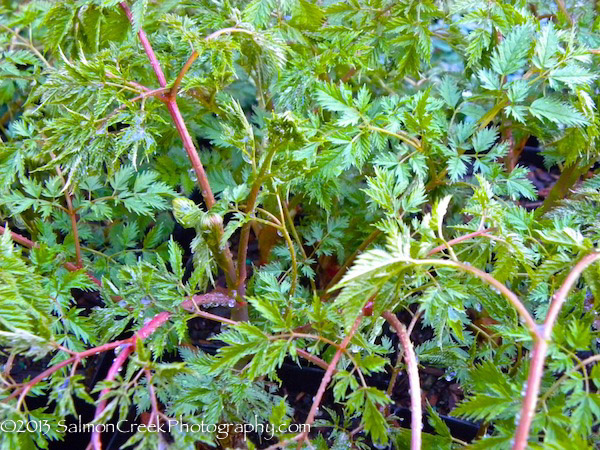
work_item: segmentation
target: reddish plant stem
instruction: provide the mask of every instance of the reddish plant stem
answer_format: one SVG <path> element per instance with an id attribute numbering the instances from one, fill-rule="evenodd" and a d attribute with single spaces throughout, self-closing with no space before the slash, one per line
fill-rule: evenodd
<path id="1" fill-rule="evenodd" d="M 316 417 L 317 411 L 334 372 L 341 357 L 360 325 L 364 316 L 362 314 L 358 316 L 349 332 L 343 340 L 340 345 L 328 366 L 326 371 L 322 379 L 316 395 L 315 395 L 314 400 L 308 415 L 305 421 L 305 425 L 311 425 L 314 421 Z M 306 433 L 303 434 L 306 438 Z"/>
<path id="2" fill-rule="evenodd" d="M 175 100 L 169 99 L 166 103 L 169 112 L 172 118 L 179 135 L 183 142 L 183 144 L 197 177 L 201 189 L 201 193 L 208 209 L 212 208 L 215 204 L 215 200 L 207 177 L 201 161 L 183 118 Z"/>
<path id="3" fill-rule="evenodd" d="M 130 343 L 126 347 L 122 349 L 118 356 L 114 360 L 104 381 L 112 381 L 114 380 L 131 353 L 133 352 L 134 344 Z M 105 397 L 110 390 L 106 388 L 101 391 L 99 399 L 101 399 L 97 406 L 94 417 L 94 420 L 99 419 L 106 406 L 107 400 Z M 91 436 L 90 444 L 94 450 L 102 450 L 101 435 L 98 427 L 94 427 Z"/>
<path id="4" fill-rule="evenodd" d="M 470 239 L 480 236 L 487 236 L 488 233 L 495 231 L 495 228 L 486 228 L 488 229 L 479 230 L 475 232 L 470 233 L 466 235 L 460 236 L 447 242 L 447 246 L 446 244 L 441 245 L 431 250 L 427 253 L 427 256 L 430 256 L 434 254 L 442 251 L 446 249 L 448 245 L 451 246 Z"/>
<path id="5" fill-rule="evenodd" d="M 395 330 L 403 347 L 404 357 L 406 363 L 410 389 L 411 407 L 411 450 L 419 450 L 421 446 L 422 412 L 420 383 L 416 356 L 407 329 L 391 311 L 386 311 L 381 314 L 386 320 Z"/>
<path id="6" fill-rule="evenodd" d="M 11 239 L 27 248 L 32 249 L 38 247 L 38 244 L 23 236 L 17 233 L 10 231 Z M 68 262 L 64 263 L 64 267 L 68 270 L 73 272 L 82 269 L 75 264 Z M 101 286 L 101 281 L 90 273 L 86 273 L 90 280 L 99 286 Z M 4 227 L 0 226 L 0 234 L 3 234 L 7 231 Z"/>
<path id="7" fill-rule="evenodd" d="M 199 55 L 198 51 L 194 50 L 180 71 L 174 82 L 169 94 L 168 99 L 171 100 L 175 100 L 179 90 L 182 81 L 185 75 L 189 70 L 193 63 L 198 57 Z M 211 34 L 205 38 L 206 41 L 210 41 L 224 34 L 228 34 L 237 32 L 240 33 L 244 33 L 252 35 L 253 31 L 237 28 L 231 28 L 225 28 L 217 31 Z"/>
<path id="8" fill-rule="evenodd" d="M 166 102 L 167 107 L 197 177 L 201 190 L 201 194 L 208 209 L 212 208 L 216 202 L 203 166 L 199 156 L 176 101 L 176 96 L 170 95 Z M 166 79 L 159 62 L 147 37 L 142 28 L 138 32 L 138 36 L 147 56 L 161 88 L 165 88 L 167 84 Z M 225 266 L 224 270 L 228 287 L 232 290 L 236 288 L 236 273 L 232 255 L 228 247 L 227 245 L 222 251 Z M 247 320 L 248 316 L 247 311 L 247 306 L 239 302 L 232 312 L 232 316 L 241 320 Z M 121 2 L 120 5 L 131 23 L 133 23 L 131 12 L 126 2 Z M 222 225 L 216 231 L 219 243 L 224 233 Z"/>
<path id="9" fill-rule="evenodd" d="M 5 401 L 11 399 L 20 394 L 22 396 L 28 392 L 33 386 L 62 368 L 70 364 L 75 363 L 90 356 L 96 355 L 96 354 L 111 350 L 121 345 L 127 344 L 128 339 L 109 343 L 80 352 L 74 356 L 52 366 L 41 373 L 31 380 L 25 385 L 19 389 L 17 389 L 4 399 L 2 400 Z"/>
<path id="10" fill-rule="evenodd" d="M 179 87 L 185 75 L 190 68 L 194 61 L 198 58 L 199 54 L 196 50 L 194 50 L 180 71 L 170 90 L 168 97 L 169 100 L 175 100 L 179 91 Z"/>
<path id="11" fill-rule="evenodd" d="M 65 189 L 65 199 L 66 201 L 68 214 L 70 218 L 74 241 L 76 257 L 76 266 L 83 269 L 83 262 L 81 252 L 81 247 L 77 224 L 77 217 L 75 209 L 73 208 L 72 197 L 71 193 L 65 188 L 67 183 L 63 175 L 61 168 L 57 165 L 56 171 L 62 182 L 63 186 Z M 51 155 L 52 159 L 56 159 L 55 155 L 52 152 Z"/>
<path id="12" fill-rule="evenodd" d="M 559 289 L 554 296 L 541 331 L 540 339 L 534 344 L 533 354 L 527 382 L 527 388 L 521 411 L 519 424 L 516 432 L 513 450 L 523 450 L 527 447 L 527 442 L 532 421 L 534 416 L 542 378 L 544 370 L 544 365 L 547 351 L 552 335 L 552 330 L 562 307 L 566 300 L 569 292 L 576 282 L 583 271 L 591 264 L 600 259 L 600 252 L 595 252 L 587 255 L 580 260 L 571 271 Z"/>
<path id="13" fill-rule="evenodd" d="M 166 79 L 159 62 L 146 35 L 144 31 L 140 28 L 138 32 L 138 36 L 148 58 L 155 74 L 161 87 L 165 87 L 167 83 Z M 133 17 L 130 9 L 126 2 L 120 2 L 120 5 L 127 17 L 130 23 L 133 24 Z"/>
<path id="14" fill-rule="evenodd" d="M 341 357 L 353 336 L 356 332 L 364 316 L 359 314 L 350 331 L 341 343 L 331 361 L 327 366 L 327 368 L 320 385 L 306 420 L 304 428 L 306 431 L 297 435 L 289 440 L 279 442 L 270 446 L 265 450 L 272 450 L 278 448 L 282 448 L 286 445 L 292 442 L 299 441 L 299 445 L 307 438 L 309 426 L 314 422 L 320 403 L 334 372 L 336 371 L 336 365 Z"/>
<path id="15" fill-rule="evenodd" d="M 31 249 L 37 247 L 37 244 L 29 239 L 19 234 L 12 231 L 8 231 L 10 232 L 10 236 L 12 240 L 22 245 L 23 246 Z M 0 234 L 4 234 L 6 231 L 5 227 L 0 226 Z"/>
<path id="16" fill-rule="evenodd" d="M 460 269 L 465 272 L 470 273 L 496 289 L 509 301 L 518 312 L 531 334 L 534 340 L 540 339 L 538 326 L 533 318 L 527 309 L 514 292 L 509 289 L 502 283 L 489 274 L 475 267 L 459 262 L 443 259 L 424 259 L 422 260 L 414 260 L 414 264 L 430 264 L 434 266 L 453 267 Z"/>
<path id="17" fill-rule="evenodd" d="M 113 381 L 116 377 L 129 356 L 134 350 L 137 339 L 144 340 L 152 334 L 161 326 L 169 320 L 171 314 L 167 312 L 161 312 L 155 316 L 152 320 L 143 327 L 131 338 L 129 338 L 127 346 L 123 348 L 111 366 L 104 381 Z M 106 406 L 107 400 L 105 397 L 108 393 L 110 389 L 106 388 L 101 391 L 100 396 L 100 400 L 95 411 L 94 420 L 98 419 L 102 414 Z M 91 438 L 91 442 L 95 450 L 101 450 L 101 433 L 95 426 Z"/>
<path id="18" fill-rule="evenodd" d="M 144 372 L 147 380 L 147 384 L 152 407 L 152 411 L 149 422 L 151 424 L 154 418 L 157 427 L 159 426 L 160 420 L 160 411 L 159 406 L 154 387 L 152 383 L 152 379 L 153 377 L 151 372 L 148 368 L 144 368 Z"/>
<path id="19" fill-rule="evenodd" d="M 320 358 L 304 350 L 300 349 L 296 349 L 296 353 L 302 357 L 303 358 L 321 368 L 327 370 L 329 366 L 327 362 Z"/>

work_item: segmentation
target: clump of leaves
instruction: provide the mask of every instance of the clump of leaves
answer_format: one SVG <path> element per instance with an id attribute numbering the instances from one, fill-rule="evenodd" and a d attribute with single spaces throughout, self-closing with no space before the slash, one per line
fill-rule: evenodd
<path id="1" fill-rule="evenodd" d="M 451 433 L 435 406 L 421 404 L 419 371 L 426 366 L 442 370 L 461 385 L 465 398 L 450 413 L 480 425 L 473 448 L 595 448 L 600 420 L 598 325 L 598 202 L 600 198 L 598 88 L 598 12 L 596 2 L 377 0 L 334 1 L 294 0 L 127 2 L 89 0 L 60 2 L 6 0 L 0 9 L 0 233 L 0 343 L 4 364 L 1 376 L 0 419 L 43 424 L 24 433 L 0 433 L 0 442 L 7 448 L 45 447 L 66 437 L 60 421 L 78 414 L 76 399 L 96 406 L 95 424 L 126 418 L 134 405 L 138 419 L 157 427 L 175 418 L 187 424 L 268 423 L 275 425 L 278 446 L 341 448 L 391 444 L 398 448 L 451 448 L 467 445 Z M 318 426 L 318 432 L 288 433 L 278 426 L 297 420 L 292 399 L 282 396 L 278 368 L 301 360 L 323 368 L 325 374 L 304 424 Z M 209 429 L 198 433 L 137 431 L 128 446 L 193 448 L 198 442 L 223 447 L 239 445 Z M 537 143 L 544 166 L 558 177 L 548 192 L 537 192 L 521 154 L 528 143 Z M 197 317 L 221 323 L 216 355 L 195 347 L 189 322 Z M 90 359 L 107 351 L 116 355 L 104 380 L 93 385 L 83 369 Z M 411 430 L 400 427 L 392 412 L 397 395 L 411 397 Z M 14 361 L 40 360 L 46 369 L 22 380 Z M 400 392 L 396 380 L 405 370 L 412 393 Z M 430 339 L 413 342 L 415 327 L 432 330 Z M 45 396 L 45 406 L 32 410 L 32 396 Z M 93 431 L 90 444 L 101 449 L 101 432 Z M 333 401 L 323 406 L 326 388 L 332 387 Z M 82 291 L 97 299 L 93 306 L 82 301 Z M 423 420 L 432 425 L 432 434 L 422 432 Z M 395 315 L 401 312 L 412 320 L 402 324 Z M 214 305 L 231 313 L 215 315 Z"/>

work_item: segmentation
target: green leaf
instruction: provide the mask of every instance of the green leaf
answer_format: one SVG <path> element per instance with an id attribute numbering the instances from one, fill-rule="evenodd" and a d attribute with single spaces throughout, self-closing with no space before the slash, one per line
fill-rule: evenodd
<path id="1" fill-rule="evenodd" d="M 275 303 L 265 298 L 249 297 L 247 299 L 258 312 L 266 319 L 273 323 L 277 328 L 285 329 L 286 325 L 284 320 L 279 309 Z"/>
<path id="2" fill-rule="evenodd" d="M 524 25 L 515 27 L 501 42 L 496 49 L 491 60 L 491 66 L 494 72 L 500 75 L 508 75 L 513 73 L 520 69 L 526 62 L 527 55 L 531 46 L 531 27 Z"/>
<path id="3" fill-rule="evenodd" d="M 536 42 L 534 54 L 532 62 L 536 68 L 543 69 L 548 69 L 553 67 L 558 63 L 556 56 L 559 51 L 559 33 L 554 29 L 554 25 L 551 22 L 542 28 L 541 36 Z"/>
<path id="4" fill-rule="evenodd" d="M 438 88 L 440 94 L 448 106 L 455 108 L 462 97 L 461 92 L 457 88 L 456 81 L 452 79 L 447 75 L 443 77 L 441 82 Z"/>
<path id="5" fill-rule="evenodd" d="M 586 118 L 578 111 L 570 105 L 559 100 L 549 97 L 544 97 L 535 100 L 530 106 L 529 110 L 532 115 L 540 120 L 545 119 L 558 124 L 563 124 L 569 126 L 577 126 L 586 125 L 588 122 Z"/>
<path id="6" fill-rule="evenodd" d="M 597 78 L 597 75 L 592 73 L 587 69 L 576 64 L 572 63 L 565 66 L 549 71 L 548 78 L 551 87 L 555 89 L 559 88 L 557 82 L 563 83 L 572 90 L 574 90 L 578 87 L 588 85 Z"/>

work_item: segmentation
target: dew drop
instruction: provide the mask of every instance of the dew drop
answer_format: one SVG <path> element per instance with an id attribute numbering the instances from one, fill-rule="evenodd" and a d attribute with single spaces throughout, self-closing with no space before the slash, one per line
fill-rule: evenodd
<path id="1" fill-rule="evenodd" d="M 120 353 L 126 346 L 125 344 L 118 345 L 120 346 L 115 347 L 114 351 L 115 355 L 119 355 Z"/>

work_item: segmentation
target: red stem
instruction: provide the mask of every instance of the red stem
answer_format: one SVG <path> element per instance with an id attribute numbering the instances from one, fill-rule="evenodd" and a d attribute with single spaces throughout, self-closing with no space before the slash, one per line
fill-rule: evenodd
<path id="1" fill-rule="evenodd" d="M 421 446 L 422 414 L 421 393 L 418 366 L 413 346 L 406 328 L 391 311 L 386 311 L 381 314 L 395 330 L 399 338 L 403 348 L 409 381 L 411 404 L 411 450 L 419 450 Z"/>
<path id="2" fill-rule="evenodd" d="M 305 425 L 311 425 L 314 421 L 320 404 L 334 372 L 338 362 L 352 338 L 358 329 L 361 322 L 364 316 L 361 314 L 356 319 L 350 331 L 346 336 L 340 345 L 328 366 L 326 371 L 323 377 L 306 420 Z"/>
<path id="3" fill-rule="evenodd" d="M 37 244 L 29 239 L 17 233 L 10 231 L 10 236 L 12 240 L 24 246 L 31 249 L 32 248 L 37 247 Z M 6 231 L 5 227 L 0 226 L 0 234 L 4 234 Z"/>
<path id="4" fill-rule="evenodd" d="M 444 259 L 422 259 L 413 261 L 419 265 L 430 264 L 434 266 L 453 267 L 472 274 L 479 278 L 486 283 L 497 289 L 513 306 L 517 311 L 528 328 L 534 340 L 539 340 L 539 327 L 527 309 L 514 292 L 513 292 L 502 283 L 489 274 L 475 267 L 456 261 Z"/>
<path id="5" fill-rule="evenodd" d="M 150 62 L 154 72 L 156 76 L 161 87 L 165 87 L 167 83 L 166 79 L 159 62 L 144 31 L 140 28 L 138 35 L 141 43 Z M 124 11 L 129 21 L 129 22 L 133 24 L 133 17 L 131 11 L 126 2 L 121 2 L 120 5 Z"/>
<path id="6" fill-rule="evenodd" d="M 133 351 L 134 345 L 135 344 L 131 343 L 122 349 L 118 356 L 114 360 L 104 381 L 113 381 L 116 377 L 125 362 Z M 105 397 L 111 389 L 106 388 L 101 391 L 99 399 L 101 399 L 97 406 L 94 417 L 94 421 L 100 417 L 106 406 L 107 400 Z M 101 434 L 97 427 L 94 427 L 92 433 L 90 442 L 95 450 L 102 450 Z"/>
<path id="7" fill-rule="evenodd" d="M 326 370 L 327 370 L 329 366 L 327 362 L 320 358 L 304 350 L 300 349 L 296 349 L 296 353 L 301 356 L 301 357 Z"/>
<path id="8" fill-rule="evenodd" d="M 600 252 L 595 252 L 587 255 L 578 262 L 566 278 L 559 290 L 555 293 L 544 323 L 540 338 L 534 345 L 533 354 L 527 382 L 527 388 L 521 411 L 519 424 L 516 432 L 513 450 L 523 450 L 527 447 L 527 442 L 532 421 L 534 416 L 542 378 L 544 370 L 544 365 L 547 351 L 552 335 L 552 330 L 562 307 L 566 300 L 569 292 L 585 269 L 600 258 Z"/>
<path id="9" fill-rule="evenodd" d="M 215 203 L 214 196 L 200 158 L 188 130 L 177 104 L 175 97 L 169 96 L 165 103 L 167 107 L 197 177 L 201 190 L 201 194 L 208 209 L 212 208 Z M 166 79 L 159 62 L 147 37 L 142 28 L 138 32 L 138 36 L 155 74 L 162 89 L 167 86 Z M 232 255 L 227 246 L 222 251 L 226 266 L 225 273 L 228 287 L 235 290 L 236 284 L 235 268 Z M 247 319 L 247 308 L 244 306 L 238 305 L 233 311 L 232 315 L 243 319 Z M 133 23 L 131 12 L 126 2 L 121 2 L 120 5 L 131 23 Z M 220 241 L 224 233 L 222 224 L 217 231 L 217 237 Z M 244 308 L 246 313 L 243 313 Z"/>
<path id="10" fill-rule="evenodd" d="M 57 371 L 61 368 L 85 358 L 113 349 L 128 342 L 128 340 L 122 340 L 109 343 L 80 352 L 74 356 L 59 363 L 45 370 L 30 381 L 24 386 L 14 391 L 2 401 L 5 401 L 27 392 L 36 384 Z"/>
<path id="11" fill-rule="evenodd" d="M 447 245 L 443 244 L 431 250 L 426 254 L 429 256 L 447 249 L 447 246 L 451 246 L 478 236 L 487 236 L 487 234 L 495 230 L 495 228 L 489 228 L 474 232 L 458 237 L 447 242 Z"/>
<path id="12" fill-rule="evenodd" d="M 133 352 L 137 339 L 143 340 L 148 337 L 162 325 L 170 319 L 170 313 L 166 312 L 161 312 L 155 316 L 152 320 L 139 330 L 133 337 L 128 340 L 129 342 L 125 348 L 123 348 L 111 366 L 104 381 L 110 381 L 114 380 L 131 353 Z M 100 401 L 97 406 L 94 418 L 94 420 L 98 419 L 102 414 L 106 406 L 107 400 L 105 397 L 108 393 L 110 389 L 106 388 L 101 391 L 100 396 Z M 94 427 L 91 438 L 91 442 L 95 450 L 101 450 L 101 434 L 98 427 Z"/>
<path id="13" fill-rule="evenodd" d="M 203 166 L 194 144 L 185 123 L 177 104 L 175 100 L 170 98 L 166 103 L 168 109 L 177 130 L 183 142 L 184 147 L 186 151 L 196 175 L 202 191 L 201 193 L 208 209 L 212 208 L 215 203 L 215 200 Z"/>
<path id="14" fill-rule="evenodd" d="M 37 248 L 38 244 L 23 236 L 17 233 L 10 231 L 11 239 L 16 242 L 30 249 Z M 76 271 L 81 270 L 81 268 L 74 264 L 69 262 L 65 262 L 64 267 L 68 270 L 73 272 Z M 99 286 L 101 286 L 101 281 L 90 273 L 86 273 L 90 280 Z M 0 234 L 4 234 L 6 231 L 5 227 L 0 226 Z"/>
<path id="15" fill-rule="evenodd" d="M 77 224 L 77 215 L 72 202 L 72 195 L 66 188 L 67 181 L 63 175 L 61 168 L 57 165 L 56 171 L 61 180 L 63 185 L 65 189 L 65 198 L 67 206 L 68 214 L 70 218 L 74 241 L 75 250 L 77 266 L 80 268 L 83 268 L 83 261 L 81 253 L 81 247 Z M 56 159 L 55 155 L 51 152 L 52 159 Z"/>
<path id="16" fill-rule="evenodd" d="M 198 52 L 194 50 L 180 71 L 169 93 L 168 98 L 170 100 L 175 100 L 177 96 L 180 85 L 185 75 L 190 68 L 193 63 L 199 56 Z"/>

